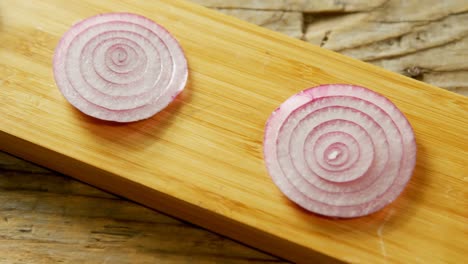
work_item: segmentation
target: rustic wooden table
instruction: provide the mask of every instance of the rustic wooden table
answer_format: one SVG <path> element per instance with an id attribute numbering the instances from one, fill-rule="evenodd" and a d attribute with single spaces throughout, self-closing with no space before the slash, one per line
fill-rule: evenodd
<path id="1" fill-rule="evenodd" d="M 154 211 L 59 174 L 18 159 L 5 153 L 0 153 L 0 263 L 200 263 L 285 263 L 283 261 L 197 227 Z M 468 95 L 468 25 L 468 6 L 464 0 L 426 0 L 423 4 L 416 0 L 405 1 L 391 0 L 351 0 L 345 1 L 321 0 L 317 1 L 293 0 L 258 1 L 254 0 L 193 0 L 203 5 L 271 29 L 380 66 L 464 95 Z"/>

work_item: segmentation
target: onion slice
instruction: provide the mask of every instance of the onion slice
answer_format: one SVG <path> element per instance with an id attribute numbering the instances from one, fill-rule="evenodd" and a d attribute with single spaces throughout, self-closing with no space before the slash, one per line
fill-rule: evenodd
<path id="1" fill-rule="evenodd" d="M 76 24 L 64 34 L 55 51 L 53 66 L 56 84 L 63 95 L 70 103 L 84 113 L 100 119 L 121 122 L 130 122 L 149 118 L 166 107 L 185 87 L 188 75 L 186 58 L 179 44 L 166 29 L 149 19 L 138 15 L 127 13 L 107 13 L 88 18 Z"/>
<path id="2" fill-rule="evenodd" d="M 264 140 L 264 156 L 267 169 L 274 182 L 287 197 L 305 209 L 326 216 L 347 218 L 363 216 L 378 211 L 397 198 L 404 189 L 414 170 L 416 157 L 416 146 L 413 130 L 408 121 L 395 105 L 386 98 L 366 88 L 352 85 L 333 84 L 320 86 L 305 90 L 291 97 L 272 113 L 266 125 Z"/>

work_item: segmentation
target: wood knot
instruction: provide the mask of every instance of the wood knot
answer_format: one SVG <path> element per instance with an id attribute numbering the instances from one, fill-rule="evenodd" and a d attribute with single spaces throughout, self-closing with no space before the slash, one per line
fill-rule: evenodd
<path id="1" fill-rule="evenodd" d="M 410 77 L 414 78 L 418 78 L 422 77 L 423 72 L 421 68 L 417 66 L 412 66 L 410 67 L 405 69 L 405 71 Z"/>

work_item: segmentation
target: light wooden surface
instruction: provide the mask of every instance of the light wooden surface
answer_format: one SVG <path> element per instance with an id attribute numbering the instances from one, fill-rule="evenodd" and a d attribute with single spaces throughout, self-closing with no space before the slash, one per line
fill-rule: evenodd
<path id="1" fill-rule="evenodd" d="M 2 26 L 0 58 L 2 85 L 0 108 L 5 117 L 0 124 L 1 148 L 141 202 L 293 260 L 305 260 L 311 256 L 328 260 L 337 259 L 354 262 L 410 261 L 415 262 L 455 262 L 462 259 L 466 228 L 466 160 L 467 144 L 463 139 L 467 132 L 467 99 L 376 68 L 249 25 L 181 2 L 163 2 L 127 4 L 114 2 L 111 10 L 107 1 L 96 4 L 77 2 L 75 9 L 66 11 L 67 4 L 46 2 L 29 6 L 20 0 L 1 6 Z M 307 214 L 287 201 L 273 185 L 266 174 L 261 158 L 261 139 L 264 122 L 273 108 L 293 93 L 306 87 L 324 82 L 349 82 L 372 87 L 386 95 L 400 107 L 415 127 L 419 150 L 417 170 L 405 193 L 391 206 L 370 217 L 345 221 L 328 220 Z M 52 51 L 58 39 L 71 23 L 89 15 L 113 10 L 137 12 L 157 20 L 175 34 L 186 51 L 191 69 L 190 85 L 178 101 L 161 114 L 147 121 L 121 126 L 104 123 L 82 116 L 66 103 L 55 88 L 50 69 Z M 48 15 L 54 8 L 60 10 L 54 18 Z"/>

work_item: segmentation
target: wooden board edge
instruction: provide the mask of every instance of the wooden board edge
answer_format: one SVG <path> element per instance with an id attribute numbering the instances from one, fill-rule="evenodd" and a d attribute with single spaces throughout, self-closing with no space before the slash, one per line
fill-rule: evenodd
<path id="1" fill-rule="evenodd" d="M 241 19 L 232 15 L 226 14 L 214 9 L 186 0 L 162 0 L 168 5 L 173 5 L 179 8 L 205 17 L 219 23 L 225 24 L 230 27 L 240 29 L 254 34 L 258 34 L 266 38 L 267 36 L 276 41 L 280 41 L 288 45 L 292 45 L 298 48 L 305 49 L 305 51 L 317 53 L 325 57 L 329 56 L 341 63 L 347 63 L 351 62 L 356 63 L 359 68 L 377 75 L 388 75 L 393 78 L 398 80 L 402 85 L 412 89 L 422 89 L 426 92 L 433 93 L 441 93 L 445 96 L 458 100 L 468 100 L 468 97 L 463 95 L 405 75 L 385 68 L 341 53 L 330 49 L 324 48 L 316 44 L 292 37 L 285 34 Z M 303 87 L 305 89 L 312 87 Z"/>
<path id="2" fill-rule="evenodd" d="M 72 158 L 52 150 L 4 132 L 0 130 L 0 150 L 59 172 L 114 194 L 127 198 L 144 206 L 154 209 L 222 235 L 226 236 L 244 244 L 251 246 L 260 250 L 296 263 L 332 263 L 345 263 L 340 260 L 329 256 L 317 251 L 286 240 L 216 213 L 189 203 L 120 176 L 106 171 Z"/>

